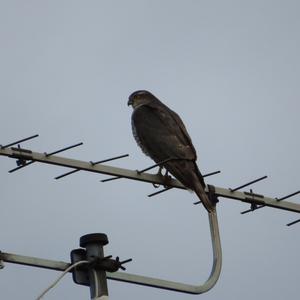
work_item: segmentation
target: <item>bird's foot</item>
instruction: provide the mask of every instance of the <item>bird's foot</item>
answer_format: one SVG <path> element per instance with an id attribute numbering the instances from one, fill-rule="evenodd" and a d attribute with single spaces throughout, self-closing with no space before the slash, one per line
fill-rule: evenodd
<path id="1" fill-rule="evenodd" d="M 162 177 L 163 176 L 162 173 L 162 168 L 164 167 L 161 166 L 160 165 L 157 173 L 157 176 Z M 159 188 L 160 186 L 160 184 L 153 183 L 154 188 Z"/>
<path id="2" fill-rule="evenodd" d="M 170 181 L 172 177 L 169 175 L 168 175 L 169 173 L 167 169 L 164 175 L 162 172 L 163 168 L 162 166 L 159 166 L 159 171 L 158 169 L 157 175 L 162 178 L 163 184 L 163 185 L 166 189 L 169 185 L 168 184 Z M 157 184 L 153 183 L 153 186 L 156 188 L 160 187 L 160 184 Z"/>
<path id="3" fill-rule="evenodd" d="M 168 170 L 166 170 L 165 174 L 161 176 L 163 176 L 163 184 L 165 188 L 169 187 L 169 185 L 168 185 L 170 182 L 172 178 L 169 174 Z"/>

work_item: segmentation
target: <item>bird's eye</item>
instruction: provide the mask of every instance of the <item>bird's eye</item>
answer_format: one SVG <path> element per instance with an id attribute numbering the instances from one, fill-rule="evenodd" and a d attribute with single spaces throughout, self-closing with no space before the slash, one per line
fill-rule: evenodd
<path id="1" fill-rule="evenodd" d="M 145 91 L 138 91 L 134 93 L 134 98 L 137 99 L 143 99 L 146 95 Z"/>

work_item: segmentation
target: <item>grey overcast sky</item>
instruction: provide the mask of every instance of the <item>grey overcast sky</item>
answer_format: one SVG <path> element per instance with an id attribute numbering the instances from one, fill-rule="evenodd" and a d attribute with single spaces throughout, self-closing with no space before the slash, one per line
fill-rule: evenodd
<path id="1" fill-rule="evenodd" d="M 136 89 L 148 89 L 178 113 L 185 122 L 198 153 L 198 164 L 203 173 L 222 169 L 222 174 L 207 179 L 207 183 L 227 188 L 236 186 L 264 175 L 270 175 L 267 180 L 253 186 L 255 192 L 278 198 L 300 189 L 299 185 L 300 39 L 300 2 L 291 0 L 211 1 L 31 1 L 1 0 L 0 5 L 0 53 L 1 145 L 39 132 L 40 138 L 23 145 L 35 151 L 50 151 L 82 141 L 85 145 L 62 155 L 84 160 L 99 160 L 129 152 L 130 157 L 110 164 L 135 170 L 150 165 L 151 161 L 143 155 L 132 137 L 130 122 L 131 111 L 127 106 L 128 95 Z M 103 184 L 98 181 L 105 177 L 81 172 L 57 181 L 52 178 L 66 172 L 64 168 L 35 164 L 11 175 L 6 172 L 16 165 L 12 159 L 0 157 L 1 200 L 0 237 L 2 251 L 69 262 L 69 252 L 77 247 L 81 235 L 93 232 L 105 232 L 111 241 L 105 250 L 106 254 L 135 259 L 128 265 L 127 272 L 196 284 L 204 282 L 209 275 L 212 259 L 207 214 L 201 206 L 194 207 L 195 195 L 181 190 L 173 190 L 153 198 L 146 197 L 154 190 L 151 185 L 123 179 Z M 178 300 L 183 299 L 273 299 L 299 299 L 299 282 L 300 224 L 286 228 L 285 223 L 298 219 L 300 215 L 266 208 L 247 215 L 239 214 L 249 205 L 221 198 L 218 209 L 223 252 L 223 269 L 217 285 L 207 294 L 193 296 L 117 282 L 109 281 L 110 299 Z M 0 273 L 0 299 L 33 299 L 58 276 L 58 272 L 8 264 Z M 44 299 L 89 299 L 89 290 L 72 282 L 68 274 Z"/>

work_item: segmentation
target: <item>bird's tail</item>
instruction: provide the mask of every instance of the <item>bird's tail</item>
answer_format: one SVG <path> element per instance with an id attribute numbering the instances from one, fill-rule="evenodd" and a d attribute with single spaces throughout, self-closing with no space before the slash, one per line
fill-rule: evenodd
<path id="1" fill-rule="evenodd" d="M 196 194 L 208 212 L 212 212 L 215 211 L 215 204 L 208 196 L 205 191 L 205 183 L 202 175 L 196 163 L 197 162 L 193 162 L 193 173 L 192 171 L 193 177 L 193 189 Z"/>
<path id="2" fill-rule="evenodd" d="M 203 177 L 200 172 L 195 161 L 187 160 L 174 160 L 176 161 L 171 161 L 164 164 L 164 167 L 187 188 L 194 191 L 209 213 L 215 210 L 215 204 L 209 198 L 205 191 L 205 183 Z"/>
<path id="3" fill-rule="evenodd" d="M 212 212 L 215 211 L 215 205 L 209 198 L 205 191 L 203 186 L 202 185 L 199 180 L 195 180 L 194 183 L 194 190 L 196 194 L 208 212 Z"/>

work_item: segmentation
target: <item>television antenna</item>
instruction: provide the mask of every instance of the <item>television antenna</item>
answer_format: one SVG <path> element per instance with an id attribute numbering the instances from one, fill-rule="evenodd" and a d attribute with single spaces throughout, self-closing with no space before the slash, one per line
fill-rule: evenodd
<path id="1" fill-rule="evenodd" d="M 117 270 L 124 269 L 123 264 L 129 262 L 131 259 L 120 262 L 119 258 L 114 259 L 104 256 L 103 246 L 108 243 L 107 235 L 101 233 L 85 235 L 80 240 L 80 248 L 71 251 L 71 264 L 69 263 L 19 255 L 4 252 L 0 252 L 0 261 L 61 271 L 72 272 L 74 283 L 90 286 L 91 299 L 108 299 L 108 293 L 106 280 L 108 279 L 180 292 L 192 294 L 202 294 L 211 289 L 216 283 L 220 275 L 222 263 L 222 252 L 218 225 L 217 212 L 208 213 L 212 245 L 213 257 L 212 270 L 206 282 L 199 285 L 193 285 L 123 272 Z M 156 186 L 164 186 L 164 188 L 147 196 L 151 197 L 174 188 L 186 189 L 180 182 L 172 178 L 167 178 L 159 174 L 145 173 L 150 169 L 160 166 L 163 162 L 141 170 L 132 170 L 104 165 L 103 163 L 129 156 L 127 154 L 95 161 L 83 161 L 55 155 L 62 152 L 79 146 L 84 143 L 79 143 L 53 151 L 42 153 L 23 148 L 19 145 L 24 142 L 38 137 L 38 134 L 4 145 L 0 145 L 0 155 L 16 159 L 17 167 L 8 171 L 10 174 L 34 163 L 42 163 L 71 168 L 72 170 L 54 178 L 57 180 L 80 171 L 84 171 L 109 175 L 113 177 L 101 181 L 105 182 L 124 178 L 151 183 Z M 268 177 L 264 176 L 237 187 L 228 189 L 207 184 L 206 191 L 211 200 L 217 203 L 221 197 L 251 204 L 249 209 L 240 213 L 242 214 L 249 213 L 261 208 L 268 207 L 300 213 L 300 205 L 285 200 L 300 193 L 300 190 L 280 198 L 274 198 L 255 193 L 251 188 L 249 192 L 240 190 Z M 214 171 L 203 176 L 210 176 L 220 173 L 220 171 Z M 300 221 L 299 219 L 286 224 L 292 226 Z M 197 201 L 195 205 L 201 202 Z M 77 265 L 82 262 L 81 266 Z"/>

